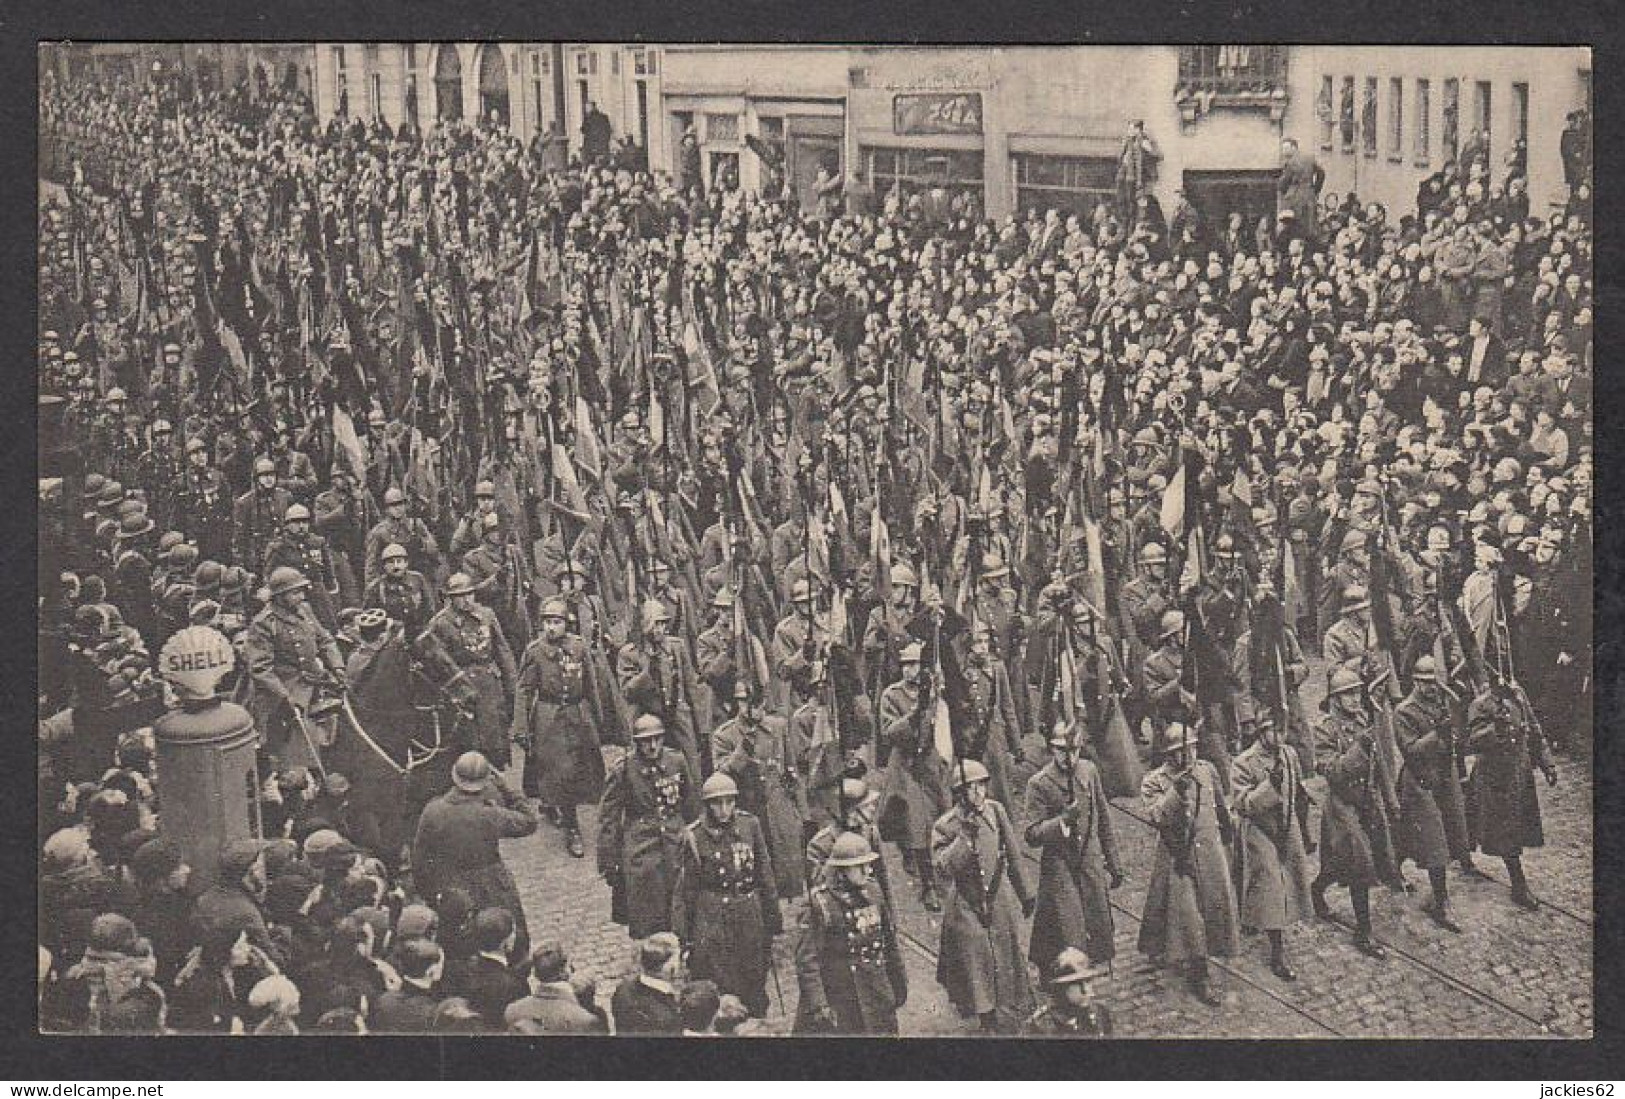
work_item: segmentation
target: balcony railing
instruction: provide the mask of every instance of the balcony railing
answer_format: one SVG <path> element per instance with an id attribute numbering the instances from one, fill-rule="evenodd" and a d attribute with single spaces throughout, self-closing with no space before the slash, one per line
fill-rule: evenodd
<path id="1" fill-rule="evenodd" d="M 1267 95 L 1286 88 L 1286 49 L 1278 46 L 1207 45 L 1181 47 L 1179 61 L 1179 96 L 1210 93 L 1217 97 Z"/>

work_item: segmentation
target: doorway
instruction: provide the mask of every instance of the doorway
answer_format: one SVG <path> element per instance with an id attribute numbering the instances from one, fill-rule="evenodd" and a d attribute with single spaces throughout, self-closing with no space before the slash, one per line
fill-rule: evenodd
<path id="1" fill-rule="evenodd" d="M 1221 232 L 1232 213 L 1240 213 L 1249 232 L 1261 217 L 1273 222 L 1276 214 L 1278 169 L 1256 170 L 1186 170 L 1183 175 L 1184 190 L 1193 207 L 1200 213 L 1210 232 Z"/>
<path id="2" fill-rule="evenodd" d="M 439 46 L 436 57 L 434 83 L 436 88 L 437 118 L 446 121 L 457 121 L 463 118 L 463 96 L 461 63 L 457 48 L 454 44 L 446 43 Z"/>
<path id="3" fill-rule="evenodd" d="M 510 125 L 511 109 L 506 65 L 499 47 L 494 43 L 486 43 L 481 48 L 479 58 L 479 69 L 480 122 L 484 123 L 494 121 L 505 129 Z"/>

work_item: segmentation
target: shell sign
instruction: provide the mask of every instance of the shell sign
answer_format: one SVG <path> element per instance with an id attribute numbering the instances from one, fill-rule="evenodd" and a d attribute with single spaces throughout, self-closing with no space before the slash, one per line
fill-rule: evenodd
<path id="1" fill-rule="evenodd" d="M 159 654 L 159 673 L 181 696 L 204 700 L 213 696 L 218 682 L 234 667 L 235 655 L 231 643 L 221 632 L 206 626 L 192 626 L 179 631 L 165 643 Z"/>

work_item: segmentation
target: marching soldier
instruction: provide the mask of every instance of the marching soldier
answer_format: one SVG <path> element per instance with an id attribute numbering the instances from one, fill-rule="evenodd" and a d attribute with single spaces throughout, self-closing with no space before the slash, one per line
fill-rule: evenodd
<path id="1" fill-rule="evenodd" d="M 344 664 L 333 637 L 312 614 L 305 594 L 311 583 L 294 568 L 283 566 L 273 571 L 266 581 L 271 601 L 249 624 L 244 654 L 253 685 L 249 708 L 264 736 L 265 747 L 279 768 L 321 766 L 318 752 L 325 734 L 305 722 L 320 699 L 344 683 Z"/>
<path id="2" fill-rule="evenodd" d="M 465 572 L 452 575 L 446 589 L 448 604 L 431 618 L 427 630 L 454 662 L 473 690 L 475 744 L 494 767 L 505 770 L 510 760 L 511 701 L 517 672 L 512 652 L 494 613 L 476 602 L 474 584 Z"/>
<path id="3" fill-rule="evenodd" d="M 391 619 L 402 622 L 408 633 L 414 638 L 423 632 L 438 609 L 432 585 L 424 575 L 409 568 L 409 555 L 405 547 L 397 543 L 392 543 L 384 548 L 380 556 L 382 572 L 368 587 L 363 598 L 363 606 L 382 608 Z"/>
<path id="4" fill-rule="evenodd" d="M 768 1005 L 766 982 L 772 962 L 772 940 L 783 928 L 770 853 L 762 826 L 755 816 L 738 808 L 738 786 L 728 774 L 721 772 L 708 777 L 700 793 L 704 813 L 682 832 L 676 883 L 673 893 L 671 927 L 689 951 L 688 968 L 691 979 L 714 980 L 720 992 L 738 996 L 752 1016 L 765 1016 Z"/>
<path id="5" fill-rule="evenodd" d="M 1022 918 L 1032 915 L 1035 901 L 1029 885 L 1017 835 L 1004 807 L 988 796 L 989 773 L 975 760 L 963 760 L 954 767 L 955 805 L 937 819 L 932 828 L 931 858 L 948 887 L 948 902 L 944 911 L 937 977 L 961 1012 L 977 1016 L 984 1032 L 1013 1033 L 1034 1011 L 1033 994 L 1021 945 Z"/>
<path id="6" fill-rule="evenodd" d="M 703 744 L 696 741 L 697 725 L 695 711 L 696 679 L 688 650 L 679 639 L 669 636 L 670 611 L 658 600 L 648 600 L 642 605 L 640 638 L 622 646 L 617 655 L 616 674 L 627 703 L 641 713 L 657 715 L 687 760 L 691 785 L 697 785 L 697 775 L 711 766 L 709 737 Z"/>
<path id="7" fill-rule="evenodd" d="M 818 882 L 811 888 L 796 955 L 800 998 L 794 1032 L 857 1035 L 898 1033 L 897 1011 L 908 999 L 907 976 L 887 895 L 875 874 L 881 857 L 865 835 L 850 830 L 833 839 Z"/>
<path id="8" fill-rule="evenodd" d="M 908 633 L 908 626 L 918 611 L 918 580 L 913 570 L 900 562 L 890 567 L 889 577 L 892 594 L 891 603 L 872 608 L 865 628 L 862 642 L 865 665 L 873 685 L 883 685 L 895 682 L 901 673 L 900 652 L 912 639 Z"/>
<path id="9" fill-rule="evenodd" d="M 1066 948 L 1084 949 L 1092 962 L 1104 964 L 1115 956 L 1109 891 L 1118 888 L 1125 879 L 1116 845 L 1110 806 L 1096 764 L 1077 753 L 1070 725 L 1057 723 L 1048 740 L 1052 760 L 1028 781 L 1025 798 L 1026 843 L 1040 851 L 1040 873 L 1035 914 L 1028 958 L 1043 971 Z"/>
<path id="10" fill-rule="evenodd" d="M 665 730 L 658 715 L 644 714 L 635 721 L 631 735 L 633 747 L 610 768 L 599 809 L 598 870 L 612 888 L 612 920 L 625 925 L 631 938 L 643 939 L 658 932 L 671 930 L 672 898 L 685 822 L 697 816 L 696 789 L 688 782 L 688 763 L 681 753 L 664 745 Z"/>
<path id="11" fill-rule="evenodd" d="M 877 822 L 880 808 L 880 797 L 869 788 L 861 761 L 853 760 L 846 768 L 838 788 L 838 807 L 831 821 L 811 836 L 806 845 L 805 862 L 808 885 L 813 886 L 825 881 L 826 861 L 837 839 L 846 832 L 861 833 L 879 857 L 874 866 L 875 875 L 890 905 L 892 895 Z"/>
<path id="12" fill-rule="evenodd" d="M 991 795 L 1001 804 L 1014 804 L 1013 796 L 1020 788 L 1018 767 L 1026 762 L 1019 739 L 1022 726 L 1018 716 L 1009 675 L 1004 662 L 994 657 L 990 625 L 978 619 L 972 626 L 970 644 L 964 667 L 969 700 L 968 715 L 971 725 L 962 748 L 965 757 L 983 762 L 991 774 Z"/>
<path id="13" fill-rule="evenodd" d="M 1307 856 L 1315 846 L 1308 830 L 1309 796 L 1303 785 L 1303 766 L 1294 747 L 1282 743 L 1276 716 L 1267 710 L 1257 714 L 1254 742 L 1231 762 L 1231 799 L 1240 819 L 1238 847 L 1242 926 L 1266 932 L 1271 944 L 1270 970 L 1283 981 L 1296 981 L 1297 975 L 1286 955 L 1285 928 L 1302 921 L 1311 910 L 1310 875 Z"/>
<path id="14" fill-rule="evenodd" d="M 177 515 L 176 504 L 179 492 L 184 482 L 182 462 L 174 447 L 173 427 L 167 419 L 157 419 L 152 425 L 150 433 L 150 446 L 136 459 L 137 482 L 147 489 L 157 520 L 167 527 L 174 525 Z"/>
<path id="15" fill-rule="evenodd" d="M 331 632 L 337 629 L 337 609 L 335 605 L 339 590 L 331 552 L 325 537 L 311 533 L 311 513 L 304 505 L 295 503 L 289 506 L 285 513 L 283 533 L 267 544 L 263 570 L 267 575 L 283 565 L 297 569 L 312 584 L 308 590 L 310 606 L 323 626 Z"/>
<path id="16" fill-rule="evenodd" d="M 500 516 L 493 509 L 481 518 L 481 541 L 462 556 L 463 570 L 473 578 L 477 600 L 495 613 L 506 635 L 521 647 L 528 642 L 529 630 L 527 621 L 528 583 L 516 546 L 507 539 Z"/>
<path id="17" fill-rule="evenodd" d="M 265 560 L 268 547 L 277 535 L 294 500 L 289 493 L 278 485 L 276 465 L 270 458 L 263 457 L 255 460 L 253 467 L 253 486 L 235 501 L 232 509 L 234 560 L 250 568 Z"/>
<path id="18" fill-rule="evenodd" d="M 197 544 L 202 560 L 218 562 L 228 560 L 233 548 L 233 501 L 224 474 L 211 464 L 207 443 L 201 437 L 193 436 L 187 440 L 184 478 L 176 504 L 175 523 Z"/>
<path id="19" fill-rule="evenodd" d="M 391 544 L 398 544 L 407 548 L 410 568 L 437 582 L 444 574 L 445 564 L 436 541 L 423 520 L 409 516 L 406 495 L 399 488 L 389 488 L 384 495 L 383 502 L 385 517 L 368 532 L 364 568 L 365 582 L 370 586 L 380 570 L 382 549 Z"/>
<path id="20" fill-rule="evenodd" d="M 1396 863 L 1411 860 L 1428 873 L 1433 895 L 1425 910 L 1436 925 L 1457 934 L 1462 930 L 1450 915 L 1446 871 L 1456 831 L 1465 851 L 1466 834 L 1458 777 L 1454 763 L 1454 719 L 1431 656 L 1420 657 L 1412 671 L 1413 690 L 1394 711 L 1395 737 L 1402 762 L 1397 781 L 1399 813 L 1395 837 Z"/>
<path id="21" fill-rule="evenodd" d="M 488 515 L 499 515 L 494 481 L 483 479 L 476 484 L 474 495 L 474 506 L 472 510 L 460 518 L 451 538 L 448 551 L 452 560 L 460 560 L 483 540 L 486 527 L 484 518 Z"/>
<path id="22" fill-rule="evenodd" d="M 937 752 L 934 740 L 935 689 L 922 665 L 923 645 L 916 640 L 900 650 L 901 679 L 883 690 L 879 703 L 877 760 L 883 761 L 886 776 L 882 791 L 881 832 L 903 850 L 905 869 L 920 878 L 922 903 L 929 912 L 941 911 L 930 848 L 933 822 L 945 811 L 949 802 L 944 763 Z"/>
<path id="23" fill-rule="evenodd" d="M 315 530 L 326 538 L 333 554 L 343 603 L 352 603 L 359 592 L 364 565 L 367 533 L 379 519 L 377 507 L 370 495 L 357 490 L 354 472 L 340 460 L 334 463 L 330 475 L 329 488 L 316 496 L 313 509 Z"/>
<path id="24" fill-rule="evenodd" d="M 1540 769 L 1549 786 L 1555 786 L 1558 773 L 1532 709 L 1517 683 L 1498 683 L 1474 699 L 1467 716 L 1468 752 L 1478 756 L 1468 780 L 1473 844 L 1487 855 L 1500 856 L 1507 866 L 1514 904 L 1534 912 L 1540 905 L 1529 889 L 1520 858 L 1524 849 L 1544 845 L 1540 806 L 1532 771 Z"/>
<path id="25" fill-rule="evenodd" d="M 775 678 L 796 702 L 805 701 L 813 693 L 809 672 L 814 663 L 827 651 L 830 639 L 827 621 L 822 615 L 815 614 L 811 589 L 806 579 L 799 579 L 791 585 L 790 594 L 791 609 L 776 625 L 771 644 L 772 670 Z"/>
<path id="26" fill-rule="evenodd" d="M 606 704 L 583 639 L 566 632 L 566 605 L 563 599 L 551 598 L 541 608 L 541 635 L 524 652 L 518 673 L 512 738 L 524 751 L 523 791 L 557 814 L 570 856 L 585 857 L 577 814 L 578 805 L 595 803 L 602 796 L 605 778 L 599 734 Z"/>
<path id="27" fill-rule="evenodd" d="M 1356 919 L 1355 947 L 1372 958 L 1383 959 L 1386 951 L 1371 938 L 1370 889 L 1378 883 L 1396 880 L 1392 830 L 1395 807 L 1384 793 L 1392 788 L 1382 773 L 1385 768 L 1364 702 L 1359 673 L 1343 667 L 1332 672 L 1324 707 L 1326 714 L 1317 731 L 1317 770 L 1326 778 L 1328 793 L 1321 814 L 1320 873 L 1311 885 L 1311 897 L 1317 917 L 1331 919 L 1324 892 L 1332 885 L 1348 886 Z"/>
<path id="28" fill-rule="evenodd" d="M 776 876 L 775 884 L 779 897 L 794 897 L 803 891 L 798 866 L 807 812 L 805 786 L 796 764 L 802 752 L 790 740 L 789 725 L 784 718 L 764 713 L 759 695 L 747 678 L 735 679 L 732 698 L 733 715 L 711 733 L 711 755 L 718 773 L 727 774 L 738 785 L 740 806 L 758 820 L 765 832 Z"/>
<path id="29" fill-rule="evenodd" d="M 1175 721 L 1159 733 L 1159 765 L 1143 778 L 1141 804 L 1159 835 L 1137 946 L 1156 963 L 1183 967 L 1192 991 L 1202 1002 L 1215 1007 L 1223 1002 L 1212 986 L 1208 957 L 1229 957 L 1239 952 L 1237 903 L 1226 853 L 1233 830 L 1219 777 L 1212 764 L 1196 755 L 1197 735 L 1187 724 Z"/>

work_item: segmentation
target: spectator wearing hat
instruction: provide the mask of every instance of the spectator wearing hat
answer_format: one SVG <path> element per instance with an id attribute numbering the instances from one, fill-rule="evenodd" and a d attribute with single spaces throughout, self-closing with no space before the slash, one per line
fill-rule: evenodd
<path id="1" fill-rule="evenodd" d="M 166 984 L 174 976 L 192 943 L 194 896 L 190 887 L 192 870 L 177 847 L 167 839 L 155 838 L 146 841 L 134 853 L 131 864 L 137 891 L 137 904 L 132 914 L 138 926 L 147 932 L 156 962 L 155 978 Z"/>
<path id="2" fill-rule="evenodd" d="M 166 995 L 154 980 L 157 965 L 149 942 L 140 936 L 135 924 L 123 915 L 108 913 L 97 916 L 91 924 L 88 945 L 81 959 L 64 972 L 49 1001 L 50 1018 L 41 1017 L 44 1029 L 94 1034 L 129 1033 L 160 1033 L 165 1029 Z"/>
<path id="3" fill-rule="evenodd" d="M 226 844 L 219 855 L 215 882 L 198 895 L 193 911 L 194 941 L 201 941 L 218 931 L 236 930 L 247 934 L 251 943 L 260 949 L 270 951 L 272 944 L 261 906 L 267 890 L 263 840 L 237 840 Z"/>

